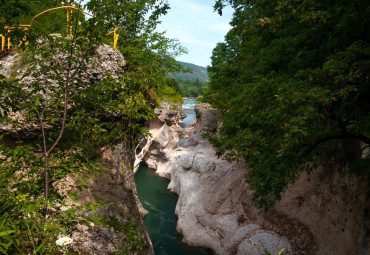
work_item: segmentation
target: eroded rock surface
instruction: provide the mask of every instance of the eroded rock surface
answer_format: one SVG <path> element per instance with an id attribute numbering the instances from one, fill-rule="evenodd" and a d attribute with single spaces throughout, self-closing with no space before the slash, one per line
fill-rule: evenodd
<path id="1" fill-rule="evenodd" d="M 74 204 L 83 205 L 92 202 L 102 201 L 105 202 L 114 202 L 114 205 L 102 208 L 97 208 L 97 213 L 87 212 L 83 212 L 86 216 L 114 217 L 116 224 L 128 225 L 132 219 L 137 223 L 139 236 L 143 237 L 147 250 L 147 254 L 154 254 L 150 239 L 143 222 L 143 217 L 144 209 L 138 199 L 132 169 L 132 164 L 134 157 L 134 152 L 128 143 L 120 143 L 112 147 L 101 148 L 101 157 L 103 165 L 107 170 L 86 180 L 87 184 L 90 188 L 82 191 L 81 196 Z M 120 246 L 127 246 L 132 241 L 128 241 L 125 235 L 110 228 L 104 227 L 94 227 L 88 228 L 80 224 L 77 229 L 71 236 L 74 241 L 73 245 L 78 251 L 96 255 L 105 254 L 110 254 L 118 250 Z M 76 182 L 80 177 L 70 176 L 67 183 L 72 184 Z"/>
<path id="2" fill-rule="evenodd" d="M 244 181 L 244 176 L 247 172 L 243 162 L 234 162 L 230 163 L 215 156 L 215 152 L 209 142 L 202 139 L 200 134 L 196 134 L 185 144 L 188 154 L 180 155 L 174 162 L 171 169 L 171 181 L 168 188 L 180 195 L 176 208 L 176 213 L 179 219 L 177 229 L 184 237 L 184 241 L 189 245 L 210 247 L 217 254 L 264 254 L 268 251 L 274 254 L 285 248 L 287 254 L 298 254 L 298 248 L 284 235 L 283 231 L 275 231 L 283 224 L 277 224 L 255 206 L 251 200 L 251 193 L 247 185 Z M 313 240 L 304 226 L 284 219 L 285 228 L 293 228 L 296 233 L 305 234 L 308 243 Z M 297 235 L 295 242 L 302 242 Z"/>
<path id="3" fill-rule="evenodd" d="M 208 132 L 214 130 L 214 129 L 217 125 L 218 121 L 219 113 L 216 109 L 212 108 L 209 104 L 205 103 L 202 103 L 195 106 L 196 117 L 197 121 L 196 121 L 194 129 L 194 133 L 203 132 Z"/>
<path id="4" fill-rule="evenodd" d="M 238 254 L 263 255 L 267 252 L 274 254 L 285 248 L 284 254 L 349 254 L 370 254 L 369 229 L 369 199 L 366 193 L 366 182 L 357 177 L 344 174 L 340 166 L 331 164 L 322 166 L 308 174 L 304 172 L 297 179 L 282 195 L 282 200 L 276 204 L 275 208 L 267 213 L 257 207 L 251 198 L 253 193 L 245 182 L 244 177 L 249 171 L 242 160 L 238 162 L 230 162 L 217 157 L 211 144 L 201 136 L 205 132 L 212 132 L 219 123 L 217 122 L 218 112 L 206 104 L 196 106 L 197 122 L 193 131 L 195 134 L 190 137 L 181 149 L 166 141 L 158 140 L 159 145 L 152 145 L 153 153 L 145 159 L 151 167 L 159 169 L 166 165 L 166 174 L 162 175 L 172 180 L 168 188 L 180 196 L 175 210 L 178 217 L 177 230 L 182 233 L 184 242 L 190 245 L 209 247 L 217 254 Z M 170 134 L 158 136 L 162 139 L 177 139 L 172 128 Z M 175 131 L 180 135 L 183 130 Z"/>
<path id="5" fill-rule="evenodd" d="M 81 81 L 87 86 L 92 83 L 100 81 L 106 78 L 108 74 L 117 81 L 124 78 L 124 74 L 126 66 L 126 62 L 122 54 L 105 44 L 103 44 L 98 46 L 95 50 L 89 57 L 89 62 L 80 60 L 86 68 L 81 73 Z M 10 54 L 4 58 L 0 59 L 0 75 L 2 75 L 8 79 L 17 79 L 26 86 L 23 90 L 27 90 L 27 86 L 36 81 L 35 77 L 28 73 L 29 64 L 27 64 L 27 60 L 22 59 L 22 55 L 19 51 L 13 50 Z M 40 128 L 36 125 L 28 122 L 23 111 L 18 112 L 9 112 L 8 117 L 23 125 L 15 127 L 9 123 L 0 123 L 0 130 L 4 130 L 12 132 L 17 132 L 18 136 L 25 137 L 31 136 L 35 133 L 40 132 Z M 57 83 L 55 81 L 51 81 L 49 76 L 43 74 L 39 76 L 40 81 L 45 81 L 45 93 L 40 91 L 40 95 L 46 98 L 48 97 L 48 85 Z M 52 57 L 55 61 L 67 63 L 67 55 L 64 53 L 57 52 Z M 0 116 L 5 114 L 1 102 L 3 101 L 2 94 L 0 94 Z M 40 56 L 33 56 L 33 58 L 40 58 Z M 60 76 L 65 78 L 65 74 Z M 36 69 L 41 68 L 38 65 Z M 46 43 L 40 42 L 41 45 Z"/>
<path id="6" fill-rule="evenodd" d="M 147 129 L 152 135 L 143 138 L 142 142 L 138 145 L 135 163 L 134 172 L 138 169 L 140 162 L 144 162 L 151 168 L 156 169 L 157 174 L 163 177 L 170 178 L 170 173 L 171 165 L 177 156 L 185 152 L 178 146 L 179 140 L 179 134 L 182 129 L 179 125 L 184 116 L 179 105 L 166 102 L 162 102 L 159 109 L 158 107 L 155 111 L 159 118 L 148 121 L 147 125 Z"/>
<path id="7" fill-rule="evenodd" d="M 307 226 L 313 235 L 317 240 L 317 249 L 315 254 L 357 254 L 355 255 L 370 254 L 370 237 L 369 233 L 370 221 L 369 213 L 370 203 L 365 180 L 358 176 L 346 174 L 344 167 L 337 164 L 329 163 L 314 170 L 309 175 L 305 172 L 301 173 L 297 181 L 293 184 L 289 185 L 288 189 L 282 194 L 282 200 L 276 204 L 276 211 L 295 219 Z"/>

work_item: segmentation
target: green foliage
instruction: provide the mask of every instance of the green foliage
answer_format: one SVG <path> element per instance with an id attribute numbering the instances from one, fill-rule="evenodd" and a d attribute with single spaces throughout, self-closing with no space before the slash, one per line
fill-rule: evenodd
<path id="1" fill-rule="evenodd" d="M 88 54 L 94 49 L 85 40 L 55 37 L 44 37 L 44 43 L 32 49 L 33 54 L 42 57 L 32 58 L 29 63 L 29 71 L 25 76 L 34 78 L 32 82 L 27 84 L 14 80 L 7 81 L 2 79 L 0 84 L 1 88 L 5 115 L 0 120 L 9 124 L 15 130 L 19 129 L 18 136 L 23 136 L 27 125 L 33 129 L 34 134 L 26 141 L 20 137 L 17 144 L 1 144 L 0 172 L 3 182 L 0 186 L 1 199 L 0 214 L 3 221 L 0 225 L 0 232 L 7 233 L 0 237 L 0 244 L 3 253 L 10 254 L 14 252 L 48 254 L 58 250 L 55 241 L 59 234 L 70 234 L 77 222 L 84 222 L 84 218 L 78 217 L 77 212 L 84 208 L 69 205 L 66 211 L 61 210 L 65 197 L 57 192 L 57 187 L 65 186 L 64 177 L 69 174 L 81 176 L 75 185 L 76 191 L 89 188 L 84 176 L 91 176 L 104 170 L 97 161 L 98 157 L 96 148 L 120 141 L 130 141 L 143 132 L 141 124 L 146 120 L 153 117 L 151 108 L 147 105 L 143 95 L 139 92 L 130 90 L 121 82 L 107 76 L 106 80 L 89 84 L 83 81 L 86 74 Z M 8 118 L 9 110 L 23 112 L 26 120 Z M 89 203 L 86 208 L 96 212 L 97 203 Z"/>
<path id="2" fill-rule="evenodd" d="M 181 64 L 184 69 L 175 73 L 168 75 L 170 82 L 169 86 L 173 88 L 184 97 L 197 97 L 201 95 L 209 80 L 207 69 L 203 67 L 192 64 L 179 61 L 178 63 Z"/>
<path id="3" fill-rule="evenodd" d="M 41 254 L 52 254 L 57 252 L 61 248 L 54 244 L 59 234 L 69 235 L 77 223 L 83 224 L 87 224 L 86 220 L 78 215 L 78 211 L 85 209 L 91 210 L 92 207 L 104 205 L 100 204 L 89 204 L 85 206 L 76 206 L 66 205 L 62 196 L 52 189 L 48 200 L 46 201 L 44 195 L 44 174 L 43 167 L 44 163 L 42 158 L 34 146 L 26 145 L 21 143 L 13 146 L 0 145 L 1 156 L 0 163 L 0 177 L 2 181 L 0 185 L 0 254 L 28 254 L 32 253 Z M 52 167 L 51 178 L 51 182 L 59 186 L 64 185 L 63 178 L 69 173 L 79 174 L 78 167 L 82 165 L 89 169 L 87 172 L 91 174 L 102 171 L 98 165 L 90 163 L 80 163 L 76 161 L 78 157 L 82 158 L 82 155 L 72 155 L 68 159 Z M 81 182 L 76 184 L 76 189 L 87 189 L 86 183 L 81 177 Z M 66 156 L 59 153 L 59 157 L 55 155 L 53 159 L 60 159 Z M 63 206 L 66 210 L 60 210 Z"/>
<path id="4" fill-rule="evenodd" d="M 75 186 L 76 190 L 67 195 L 73 200 L 79 197 L 78 191 L 89 188 L 86 179 L 105 170 L 99 163 L 99 156 L 97 148 L 121 142 L 127 144 L 129 150 L 134 148 L 140 135 L 145 132 L 143 125 L 146 120 L 154 118 L 153 103 L 156 99 L 150 96 L 152 91 L 161 91 L 169 97 L 178 97 L 174 89 L 165 85 L 167 79 L 166 74 L 179 68 L 172 56 L 182 51 L 177 42 L 165 38 L 163 34 L 154 32 L 159 16 L 165 14 L 169 6 L 161 1 L 126 1 L 117 5 L 111 1 L 89 1 L 88 6 L 97 17 L 86 20 L 76 11 L 70 24 L 73 28 L 73 38 L 48 34 L 59 28 L 46 30 L 41 26 L 33 31 L 33 37 L 21 64 L 28 65 L 28 71 L 20 80 L 0 78 L 1 122 L 6 123 L 12 127 L 12 132 L 1 134 L 0 145 L 0 225 L 0 252 L 6 254 L 51 254 L 60 250 L 55 244 L 56 237 L 60 234 L 70 234 L 77 222 L 87 224 L 86 220 L 78 216 L 78 212 L 84 209 L 96 212 L 98 206 L 106 206 L 100 203 L 91 203 L 82 208 L 68 205 L 68 211 L 60 210 L 65 203 L 66 194 L 60 194 L 57 189 L 66 185 L 64 178 L 71 174 L 80 177 Z M 103 80 L 92 79 L 87 82 L 87 71 L 94 63 L 91 59 L 97 46 L 103 42 L 112 43 L 111 39 L 107 40 L 106 35 L 115 26 L 102 22 L 103 18 L 121 27 L 119 44 L 129 66 L 124 77 L 111 77 L 108 72 Z M 123 249 L 142 251 L 144 245 L 138 234 L 136 224 L 130 221 L 125 232 L 128 237 L 128 242 L 122 244 Z M 12 112 L 21 112 L 25 118 L 10 118 Z M 44 16 L 46 24 L 52 20 L 53 16 Z M 27 84 L 21 82 L 24 77 L 28 77 Z M 19 142 L 7 144 L 8 139 Z M 41 39 L 42 43 L 36 43 L 36 38 Z M 145 16 L 151 11 L 150 17 Z M 23 15 L 23 8 L 19 15 Z"/>
<path id="5" fill-rule="evenodd" d="M 17 42 L 22 41 L 25 32 L 20 29 L 13 29 L 10 31 L 4 28 L 5 26 L 20 25 L 29 25 L 33 17 L 37 14 L 47 9 L 55 7 L 60 6 L 63 1 L 59 0 L 45 0 L 41 1 L 33 0 L 27 1 L 13 0 L 2 1 L 0 5 L 0 34 L 11 38 L 11 42 L 13 46 L 19 43 Z M 51 32 L 65 32 L 66 22 L 66 13 L 61 11 L 56 12 L 58 13 L 49 14 L 48 17 L 42 17 L 37 19 L 32 29 L 37 31 L 44 30 Z"/>
<path id="6" fill-rule="evenodd" d="M 208 82 L 209 80 L 208 71 L 207 73 L 207 68 L 189 63 L 178 61 L 178 63 L 182 65 L 182 67 L 186 70 L 182 70 L 172 74 L 169 74 L 168 76 L 177 80 L 190 80 L 194 81 L 198 79 L 204 82 Z"/>
<path id="7" fill-rule="evenodd" d="M 171 78 L 167 78 L 167 85 L 171 88 L 178 94 L 182 95 L 184 97 L 197 97 L 201 95 L 203 91 L 203 89 L 207 86 L 207 82 L 202 81 L 198 79 L 194 80 L 188 79 L 189 80 L 184 80 Z"/>
<path id="8" fill-rule="evenodd" d="M 204 99 L 221 110 L 223 123 L 218 136 L 211 139 L 218 149 L 218 155 L 224 154 L 228 159 L 233 160 L 244 157 L 246 164 L 253 169 L 246 178 L 251 187 L 255 190 L 254 197 L 261 207 L 271 208 L 282 192 L 307 165 L 314 165 L 326 161 L 333 156 L 327 151 L 338 146 L 338 141 L 343 143 L 352 140 L 361 141 L 369 145 L 370 120 L 368 99 L 370 95 L 368 73 L 370 73 L 370 39 L 368 34 L 370 8 L 366 1 L 362 0 L 354 2 L 332 1 L 278 1 L 274 2 L 262 0 L 241 1 L 235 0 L 217 0 L 214 8 L 221 13 L 224 5 L 230 3 L 235 10 L 231 24 L 233 28 L 226 35 L 224 43 L 219 43 L 213 51 L 212 65 L 208 70 L 210 74 L 210 82 L 204 93 Z M 351 161 L 358 159 L 359 155 L 351 155 L 351 148 L 333 159 L 344 159 Z"/>
<path id="9" fill-rule="evenodd" d="M 19 191 L 8 194 L 6 205 L 8 211 L 4 211 L 4 208 L 0 208 L 2 216 L 0 222 L 0 254 L 56 254 L 61 249 L 55 243 L 59 235 L 70 235 L 77 223 L 88 225 L 86 219 L 78 216 L 78 211 L 85 209 L 85 207 L 69 206 L 67 210 L 61 210 L 61 206 L 66 206 L 61 199 L 52 199 L 46 202 L 42 196 L 36 198 L 28 193 L 24 194 Z"/>
<path id="10" fill-rule="evenodd" d="M 158 106 L 160 102 L 163 101 L 174 102 L 172 103 L 182 104 L 183 100 L 182 99 L 182 95 L 175 91 L 175 89 L 167 85 L 163 85 L 157 89 L 156 92 L 158 96 L 157 95 L 157 99 L 156 103 Z"/>
<path id="11" fill-rule="evenodd" d="M 91 0 L 87 5 L 88 9 L 94 11 L 97 15 L 103 19 L 109 20 L 116 25 L 120 27 L 119 34 L 118 47 L 124 56 L 128 64 L 125 76 L 125 82 L 129 84 L 133 88 L 137 89 L 148 95 L 154 101 L 170 97 L 177 97 L 168 95 L 174 92 L 166 86 L 167 82 L 167 74 L 173 72 L 180 70 L 181 66 L 176 62 L 174 57 L 187 51 L 180 45 L 177 40 L 169 39 L 165 37 L 164 33 L 155 31 L 159 22 L 158 17 L 166 14 L 170 7 L 166 1 L 156 0 L 145 0 L 113 1 Z M 158 95 L 159 99 L 154 96 Z"/>
<path id="12" fill-rule="evenodd" d="M 195 80 L 178 80 L 179 86 L 181 90 L 182 96 L 187 97 L 197 97 L 203 94 L 203 89 L 207 86 L 207 82 L 200 80 L 201 79 L 197 79 Z"/>
<path id="13" fill-rule="evenodd" d="M 118 247 L 118 251 L 113 253 L 113 255 L 127 255 L 131 254 L 146 255 L 146 248 L 144 239 L 140 235 L 138 230 L 138 226 L 134 218 L 130 218 L 128 222 L 124 224 L 114 217 L 110 217 L 109 219 L 105 220 L 106 224 L 111 227 L 115 230 L 124 234 L 126 238 L 120 243 L 120 247 Z"/>
<path id="14" fill-rule="evenodd" d="M 191 79 L 185 80 L 171 78 L 167 78 L 167 85 L 174 90 L 177 95 L 173 95 L 176 96 L 181 95 L 184 97 L 197 97 L 201 95 L 203 90 L 207 85 L 207 82 L 202 81 L 198 79 L 194 80 L 189 80 Z M 157 91 L 160 95 L 161 91 Z M 179 100 L 175 101 L 178 102 Z"/>
<path id="15" fill-rule="evenodd" d="M 28 1 L 14 0 L 8 0 L 6 1 L 2 1 L 0 7 L 0 33 L 4 34 L 5 30 L 4 31 L 4 26 L 8 25 L 29 24 L 32 18 L 37 14 L 44 10 L 60 5 L 64 1 L 58 0 L 45 0 L 41 1 L 33 0 Z"/>
<path id="16" fill-rule="evenodd" d="M 285 248 L 284 248 L 280 250 L 276 255 L 280 255 L 284 252 Z M 271 253 L 267 252 L 267 255 L 271 255 Z"/>
<path id="17" fill-rule="evenodd" d="M 179 80 L 177 80 L 173 78 L 167 78 L 166 84 L 170 87 L 174 89 L 175 92 L 181 94 L 182 91 L 181 90 L 180 85 L 178 81 Z"/>

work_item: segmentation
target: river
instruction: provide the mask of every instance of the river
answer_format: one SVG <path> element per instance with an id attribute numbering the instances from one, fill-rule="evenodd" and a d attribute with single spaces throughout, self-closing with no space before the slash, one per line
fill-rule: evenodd
<path id="1" fill-rule="evenodd" d="M 201 248 L 193 248 L 186 245 L 181 242 L 182 236 L 176 232 L 176 228 L 177 218 L 175 214 L 175 209 L 178 198 L 179 197 L 166 189 L 170 181 L 154 174 L 155 170 L 149 168 L 142 163 L 135 175 L 135 180 L 139 199 L 145 208 L 149 213 L 144 221 L 146 227 L 148 231 L 153 244 L 154 250 L 156 255 L 208 255 L 213 253 L 207 249 Z M 185 99 L 183 105 L 183 110 L 187 115 L 183 122 L 182 126 L 184 127 L 190 124 L 195 118 L 195 114 L 194 109 L 196 102 L 194 99 Z M 181 138 L 179 145 L 181 146 L 185 141 Z"/>
<path id="2" fill-rule="evenodd" d="M 197 103 L 195 99 L 185 99 L 183 104 L 182 106 L 183 112 L 188 116 L 184 119 L 183 120 L 182 127 L 186 127 L 187 126 L 194 120 L 195 120 L 196 116 L 194 109 Z"/>

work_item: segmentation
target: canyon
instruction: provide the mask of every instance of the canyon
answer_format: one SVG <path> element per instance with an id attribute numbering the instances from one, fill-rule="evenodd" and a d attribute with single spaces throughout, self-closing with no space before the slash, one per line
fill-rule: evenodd
<path id="1" fill-rule="evenodd" d="M 102 163 L 108 171 L 93 176 L 87 183 L 89 188 L 81 192 L 82 197 L 77 200 L 68 202 L 83 205 L 93 201 L 116 202 L 108 207 L 98 208 L 96 213 L 85 211 L 80 214 L 87 216 L 115 217 L 121 225 L 127 225 L 132 218 L 137 224 L 138 232 L 145 245 L 145 254 L 155 254 L 148 234 L 143 223 L 143 219 L 147 213 L 138 199 L 133 175 L 141 162 L 156 170 L 156 174 L 170 180 L 168 189 L 179 196 L 175 211 L 178 218 L 177 231 L 182 234 L 183 242 L 189 245 L 210 248 L 216 254 L 275 254 L 284 249 L 284 254 L 370 254 L 370 234 L 369 197 L 366 191 L 367 184 L 364 178 L 346 173 L 346 166 L 333 161 L 319 167 L 308 173 L 302 172 L 294 183 L 290 184 L 273 209 L 267 212 L 256 206 L 252 198 L 253 192 L 245 181 L 245 176 L 249 171 L 242 159 L 236 162 L 230 162 L 216 155 L 216 151 L 203 134 L 213 134 L 220 124 L 218 111 L 207 104 L 199 104 L 195 107 L 196 122 L 182 128 L 180 124 L 185 117 L 180 106 L 172 103 L 162 102 L 155 112 L 159 118 L 149 120 L 146 124 L 146 128 L 151 135 L 142 138 L 140 143 L 135 148 L 129 143 L 117 143 L 99 148 Z M 73 249 L 90 254 L 108 254 L 114 252 L 128 237 L 107 226 L 97 226 L 93 224 L 89 227 L 79 224 L 71 236 L 74 241 Z M 124 73 L 125 63 L 123 56 L 108 48 L 97 52 L 97 60 L 102 63 L 96 70 L 93 66 L 86 77 L 87 83 L 94 77 L 99 79 L 103 69 L 107 69 L 113 75 L 119 76 Z M 19 57 L 15 53 L 6 61 L 0 62 L 2 74 L 8 77 L 16 70 L 20 77 L 25 71 L 18 65 Z M 0 130 L 9 131 L 28 138 L 40 130 L 24 122 L 24 130 L 13 130 L 10 125 L 1 124 Z M 70 174 L 64 181 L 73 188 L 79 178 Z M 14 143 L 17 137 L 13 136 L 1 142 Z M 15 113 L 13 117 L 17 119 L 23 118 L 22 113 Z M 179 147 L 179 139 L 187 139 L 183 146 Z M 67 193 L 68 189 L 60 187 L 58 192 Z M 27 82 L 26 76 L 22 81 Z"/>
<path id="2" fill-rule="evenodd" d="M 369 254 L 369 200 L 366 194 L 366 182 L 359 177 L 345 173 L 343 166 L 330 162 L 321 166 L 309 173 L 303 171 L 295 182 L 289 186 L 273 209 L 267 212 L 256 206 L 252 198 L 253 192 L 245 181 L 244 176 L 250 171 L 241 159 L 237 162 L 229 162 L 221 157 L 217 157 L 215 149 L 203 135 L 207 132 L 211 134 L 220 123 L 218 119 L 218 112 L 207 104 L 198 104 L 195 109 L 197 118 L 195 123 L 184 129 L 180 127 L 181 113 L 170 110 L 170 105 L 162 105 L 161 110 L 157 110 L 160 119 L 148 122 L 148 129 L 152 136 L 145 139 L 138 149 L 136 165 L 142 160 L 160 176 L 170 179 L 168 189 L 180 195 L 175 211 L 178 218 L 177 231 L 183 235 L 183 242 L 189 245 L 211 248 L 215 254 L 275 254 L 284 249 L 283 254 Z M 190 136 L 182 147 L 178 147 L 178 140 Z"/>

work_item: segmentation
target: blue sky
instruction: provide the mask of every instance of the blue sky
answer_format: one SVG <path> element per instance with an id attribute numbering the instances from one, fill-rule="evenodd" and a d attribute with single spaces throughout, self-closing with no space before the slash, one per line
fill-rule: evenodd
<path id="1" fill-rule="evenodd" d="M 205 67 L 211 63 L 210 57 L 211 57 L 213 48 L 215 47 L 218 42 L 224 41 L 224 37 L 231 27 L 230 27 L 229 23 L 232 17 L 232 7 L 226 7 L 223 11 L 223 15 L 221 16 L 216 12 L 214 12 L 213 7 L 215 0 L 168 0 L 171 8 L 166 15 L 161 17 L 162 22 L 158 27 L 158 31 L 166 31 L 167 38 L 177 39 L 180 41 L 181 45 L 188 49 L 188 54 L 177 57 L 177 60 L 191 63 Z M 86 4 L 87 0 L 83 0 Z"/>
<path id="2" fill-rule="evenodd" d="M 158 30 L 161 31 L 167 31 L 166 35 L 170 38 L 177 38 L 183 46 L 187 48 L 189 54 L 178 57 L 177 60 L 191 63 L 202 66 L 210 65 L 212 52 L 217 43 L 224 41 L 224 37 L 231 27 L 229 25 L 232 15 L 232 8 L 227 8 L 223 11 L 223 15 L 219 17 L 218 13 L 213 11 L 213 7 L 215 0 L 168 0 L 171 8 L 166 15 L 161 18 L 162 24 L 159 25 Z"/>

